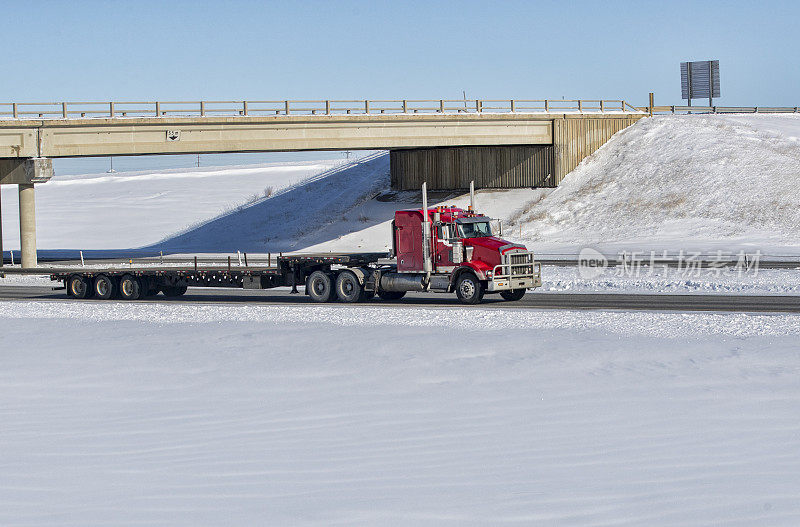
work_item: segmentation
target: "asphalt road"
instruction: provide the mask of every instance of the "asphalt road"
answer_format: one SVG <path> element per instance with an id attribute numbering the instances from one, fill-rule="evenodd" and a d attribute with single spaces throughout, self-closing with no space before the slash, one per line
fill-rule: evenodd
<path id="1" fill-rule="evenodd" d="M 763 312 L 783 312 L 800 313 L 800 296 L 701 295 L 613 294 L 587 294 L 531 292 L 518 302 L 507 302 L 497 295 L 487 295 L 481 305 L 497 308 L 626 310 L 678 311 Z M 284 304 L 313 304 L 309 297 L 301 293 L 293 295 L 287 289 L 253 290 L 210 288 L 190 288 L 184 297 L 176 298 L 167 298 L 161 295 L 137 302 L 152 302 L 196 304 L 218 303 L 279 305 Z M 474 309 L 481 306 L 462 306 L 453 294 L 421 293 L 409 293 L 401 301 L 387 302 L 376 298 L 359 306 L 403 306 L 444 307 L 461 306 L 465 308 Z M 26 286 L 0 285 L 0 300 L 25 300 L 56 301 L 68 299 L 64 290 L 55 290 L 47 286 Z M 108 302 L 99 300 L 82 300 L 82 302 Z"/>

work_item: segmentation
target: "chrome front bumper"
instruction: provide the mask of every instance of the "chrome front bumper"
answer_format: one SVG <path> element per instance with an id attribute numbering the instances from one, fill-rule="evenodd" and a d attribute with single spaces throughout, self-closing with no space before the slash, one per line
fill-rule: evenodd
<path id="1" fill-rule="evenodd" d="M 487 291 L 491 292 L 518 289 L 529 289 L 541 286 L 541 264 L 536 262 L 532 251 L 510 251 L 503 255 L 502 263 L 494 267 L 491 278 L 487 280 Z"/>

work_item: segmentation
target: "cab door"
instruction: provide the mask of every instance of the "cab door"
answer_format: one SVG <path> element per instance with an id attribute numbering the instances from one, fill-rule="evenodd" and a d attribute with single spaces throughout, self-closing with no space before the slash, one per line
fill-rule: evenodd
<path id="1" fill-rule="evenodd" d="M 434 258 L 437 271 L 440 267 L 447 268 L 451 268 L 455 265 L 452 260 L 452 242 L 456 235 L 454 225 L 450 224 L 440 224 L 435 230 L 436 234 L 435 253 Z"/>
<path id="2" fill-rule="evenodd" d="M 421 215 L 410 213 L 402 213 L 397 212 L 395 220 L 397 259 L 398 272 L 422 271 L 422 238 Z"/>

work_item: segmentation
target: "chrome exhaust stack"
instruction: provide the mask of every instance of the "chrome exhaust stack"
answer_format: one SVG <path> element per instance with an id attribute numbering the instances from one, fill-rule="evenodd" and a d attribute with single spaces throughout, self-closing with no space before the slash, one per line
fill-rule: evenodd
<path id="1" fill-rule="evenodd" d="M 423 220 L 422 224 L 423 234 L 423 270 L 426 274 L 426 283 L 429 281 L 432 270 L 431 241 L 431 224 L 429 216 L 427 194 L 427 183 L 425 182 L 422 186 L 423 214 Z"/>
<path id="2" fill-rule="evenodd" d="M 470 212 L 475 212 L 476 208 L 475 203 L 475 197 L 474 180 L 470 181 L 470 206 L 469 208 Z"/>

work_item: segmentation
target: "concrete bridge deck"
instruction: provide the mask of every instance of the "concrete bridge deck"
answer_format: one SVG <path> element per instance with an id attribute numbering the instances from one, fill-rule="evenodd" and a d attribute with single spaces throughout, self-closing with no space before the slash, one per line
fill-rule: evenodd
<path id="1" fill-rule="evenodd" d="M 609 118 L 645 114 L 621 100 L 564 101 L 494 100 L 458 101 L 366 101 L 295 101 L 235 103 L 213 102 L 184 103 L 197 107 L 174 106 L 181 103 L 98 103 L 0 104 L 0 158 L 65 157 L 250 152 L 307 150 L 394 149 L 427 147 L 553 144 L 554 119 Z"/>

